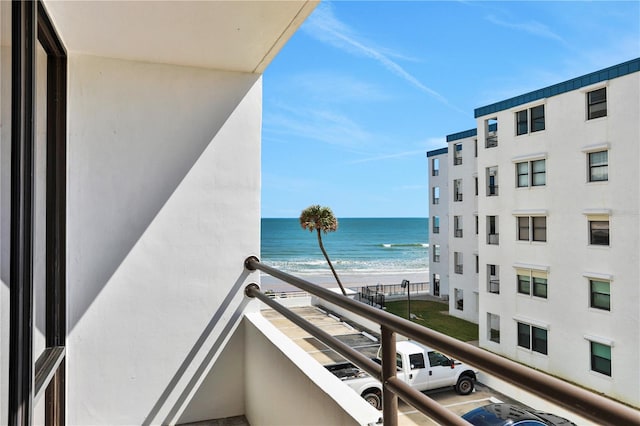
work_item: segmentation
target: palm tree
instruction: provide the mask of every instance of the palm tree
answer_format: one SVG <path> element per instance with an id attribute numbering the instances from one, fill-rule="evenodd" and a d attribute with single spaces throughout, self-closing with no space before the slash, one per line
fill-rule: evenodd
<path id="1" fill-rule="evenodd" d="M 317 231 L 317 235 L 319 246 L 344 296 L 346 296 L 346 292 L 335 270 L 323 245 L 321 234 L 324 233 L 337 231 L 338 226 L 338 222 L 332 211 L 329 207 L 323 207 L 319 205 L 312 205 L 302 211 L 300 218 L 300 223 L 302 228 L 311 232 Z"/>

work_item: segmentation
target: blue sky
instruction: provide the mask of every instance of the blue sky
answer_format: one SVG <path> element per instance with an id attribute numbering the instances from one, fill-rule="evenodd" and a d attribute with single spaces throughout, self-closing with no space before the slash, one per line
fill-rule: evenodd
<path id="1" fill-rule="evenodd" d="M 445 135 L 476 127 L 472 112 L 476 108 L 614 65 L 640 56 L 640 1 L 505 2 L 437 1 L 390 2 L 339 1 L 321 3 L 268 67 L 263 78 L 262 217 L 297 217 L 302 210 L 313 203 L 330 206 L 338 217 L 428 217 L 428 183 L 426 151 L 446 146 Z"/>

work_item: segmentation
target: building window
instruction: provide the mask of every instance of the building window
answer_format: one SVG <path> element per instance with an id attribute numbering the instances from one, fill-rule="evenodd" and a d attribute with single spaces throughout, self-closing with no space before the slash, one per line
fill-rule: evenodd
<path id="1" fill-rule="evenodd" d="M 461 252 L 454 252 L 454 272 L 457 274 L 463 274 L 463 257 Z"/>
<path id="2" fill-rule="evenodd" d="M 475 271 L 477 275 L 479 272 L 479 255 L 476 254 L 474 257 L 475 257 Z"/>
<path id="3" fill-rule="evenodd" d="M 440 262 L 440 245 L 436 244 L 434 244 L 433 247 L 433 262 Z"/>
<path id="4" fill-rule="evenodd" d="M 433 276 L 433 295 L 436 296 L 440 296 L 440 275 L 436 273 L 434 273 Z"/>
<path id="5" fill-rule="evenodd" d="M 523 269 L 517 269 L 517 290 L 519 294 L 522 294 L 546 299 L 548 294 L 548 288 L 547 275 L 546 271 Z"/>
<path id="6" fill-rule="evenodd" d="M 489 293 L 498 294 L 500 293 L 499 266 L 499 265 L 487 264 L 487 289 Z"/>
<path id="7" fill-rule="evenodd" d="M 543 186 L 546 185 L 546 162 L 545 158 L 540 160 L 528 161 L 516 163 L 516 183 L 517 187 Z"/>
<path id="8" fill-rule="evenodd" d="M 593 91 L 587 93 L 587 116 L 589 120 L 592 119 L 607 116 L 607 109 L 606 88 L 602 88 L 597 90 Z"/>
<path id="9" fill-rule="evenodd" d="M 518 346 L 546 355 L 548 353 L 547 340 L 548 342 L 547 334 L 547 330 L 524 323 L 519 322 L 517 323 L 518 341 Z"/>
<path id="10" fill-rule="evenodd" d="M 432 204 L 436 205 L 439 204 L 440 195 L 440 191 L 439 187 L 433 187 L 432 190 Z"/>
<path id="11" fill-rule="evenodd" d="M 500 316 L 491 313 L 487 313 L 487 318 L 488 340 L 496 343 L 500 343 Z"/>
<path id="12" fill-rule="evenodd" d="M 497 125 L 497 118 L 492 118 L 485 120 L 485 133 L 486 137 L 485 142 L 485 148 L 490 148 L 498 146 Z"/>
<path id="13" fill-rule="evenodd" d="M 454 237 L 460 238 L 463 237 L 463 225 L 462 216 L 454 216 Z"/>
<path id="14" fill-rule="evenodd" d="M 476 177 L 474 178 L 475 184 L 475 196 L 478 196 L 479 193 L 478 188 L 479 188 L 478 181 L 478 177 Z"/>
<path id="15" fill-rule="evenodd" d="M 494 166 L 486 169 L 487 194 L 487 196 L 498 196 L 498 166 Z"/>
<path id="16" fill-rule="evenodd" d="M 546 242 L 546 216 L 519 216 L 517 219 L 517 239 L 520 241 L 531 241 Z"/>
<path id="17" fill-rule="evenodd" d="M 516 134 L 519 135 L 545 130 L 545 118 L 544 105 L 540 105 L 529 109 L 516 112 Z"/>
<path id="18" fill-rule="evenodd" d="M 454 144 L 454 146 L 453 165 L 461 165 L 462 163 L 462 143 L 461 143 Z"/>
<path id="19" fill-rule="evenodd" d="M 464 309 L 464 305 L 463 290 L 461 289 L 456 288 L 454 291 L 455 299 L 455 308 L 462 311 Z"/>
<path id="20" fill-rule="evenodd" d="M 592 245 L 600 245 L 609 246 L 610 242 L 609 225 L 609 221 L 598 220 L 589 221 L 590 243 Z"/>
<path id="21" fill-rule="evenodd" d="M 438 234 L 440 231 L 440 220 L 439 216 L 433 216 L 432 219 L 432 231 L 434 234 Z"/>
<path id="22" fill-rule="evenodd" d="M 478 142 L 476 138 L 474 141 L 474 157 L 476 157 L 477 159 L 478 153 Z"/>
<path id="23" fill-rule="evenodd" d="M 453 192 L 454 200 L 455 202 L 459 202 L 463 201 L 462 186 L 462 179 L 457 179 L 453 181 Z"/>
<path id="24" fill-rule="evenodd" d="M 588 153 L 589 177 L 588 175 L 589 182 L 608 181 L 608 150 L 601 151 Z"/>
<path id="25" fill-rule="evenodd" d="M 437 158 L 433 158 L 431 163 L 432 165 L 432 176 L 438 176 L 439 174 L 439 159 Z"/>
<path id="26" fill-rule="evenodd" d="M 479 233 L 479 219 L 477 215 L 475 217 L 474 215 L 475 221 L 475 234 L 478 235 Z"/>
<path id="27" fill-rule="evenodd" d="M 612 376 L 611 355 L 611 346 L 606 345 L 595 342 L 590 342 L 591 364 L 591 370 L 608 376 Z"/>
<path id="28" fill-rule="evenodd" d="M 498 220 L 498 216 L 487 216 L 487 244 L 492 245 L 498 245 L 499 243 Z"/>
<path id="29" fill-rule="evenodd" d="M 593 308 L 610 311 L 610 281 L 593 280 L 589 280 L 590 286 L 590 306 Z"/>

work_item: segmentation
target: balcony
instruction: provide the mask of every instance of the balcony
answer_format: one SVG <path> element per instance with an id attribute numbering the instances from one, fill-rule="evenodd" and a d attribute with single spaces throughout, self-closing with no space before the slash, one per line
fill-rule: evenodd
<path id="1" fill-rule="evenodd" d="M 463 200 L 463 194 L 460 192 L 454 194 L 454 201 L 457 202 L 462 202 Z"/>
<path id="2" fill-rule="evenodd" d="M 432 233 L 437 234 L 440 232 L 440 227 L 438 226 L 434 226 L 432 229 Z"/>
<path id="3" fill-rule="evenodd" d="M 432 204 L 437 205 L 439 204 L 440 199 L 438 198 L 433 198 Z"/>
<path id="4" fill-rule="evenodd" d="M 498 294 L 500 293 L 500 280 L 495 277 L 491 277 L 488 282 L 488 289 L 489 293 Z"/>
<path id="5" fill-rule="evenodd" d="M 500 234 L 488 234 L 487 237 L 487 244 L 497 246 L 500 242 Z"/>
<path id="6" fill-rule="evenodd" d="M 499 195 L 498 192 L 498 185 L 489 185 L 487 188 L 487 196 L 495 196 Z"/>
<path id="7" fill-rule="evenodd" d="M 454 272 L 457 274 L 463 274 L 463 265 L 461 264 L 457 264 L 455 265 L 454 266 Z"/>
<path id="8" fill-rule="evenodd" d="M 489 132 L 486 137 L 485 142 L 485 148 L 490 148 L 497 147 L 498 145 L 498 139 L 497 132 Z"/>
<path id="9" fill-rule="evenodd" d="M 462 238 L 463 236 L 463 230 L 461 229 L 455 229 L 454 232 L 454 237 L 458 238 Z"/>

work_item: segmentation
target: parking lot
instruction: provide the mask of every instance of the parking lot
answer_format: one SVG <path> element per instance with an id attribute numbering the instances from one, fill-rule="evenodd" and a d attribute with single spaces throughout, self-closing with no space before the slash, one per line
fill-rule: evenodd
<path id="1" fill-rule="evenodd" d="M 316 307 L 309 306 L 290 308 L 290 309 L 316 326 L 369 357 L 374 357 L 377 353 L 379 343 L 374 334 L 361 331 L 355 325 L 344 322 L 338 318 Z M 345 361 L 342 357 L 300 328 L 272 309 L 267 309 L 262 311 L 263 316 L 269 320 L 280 330 L 322 365 Z M 463 396 L 459 395 L 451 388 L 444 388 L 427 392 L 425 394 L 457 414 L 463 414 L 474 408 L 494 402 L 514 402 L 507 397 L 480 383 L 476 383 L 476 390 L 469 395 Z M 409 405 L 400 400 L 398 420 L 400 425 L 432 425 L 437 424 Z"/>

